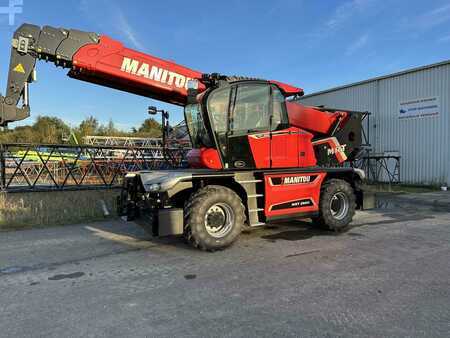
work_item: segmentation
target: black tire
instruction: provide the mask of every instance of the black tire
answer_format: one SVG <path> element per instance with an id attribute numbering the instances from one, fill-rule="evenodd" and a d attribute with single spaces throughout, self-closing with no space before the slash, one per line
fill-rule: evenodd
<path id="1" fill-rule="evenodd" d="M 342 231 L 346 229 L 351 222 L 355 213 L 356 205 L 356 201 L 354 191 L 351 185 L 344 180 L 338 179 L 330 179 L 322 184 L 320 196 L 319 209 L 319 216 L 312 219 L 313 223 L 327 230 Z"/>
<path id="2" fill-rule="evenodd" d="M 223 249 L 231 245 L 237 238 L 241 232 L 246 219 L 244 206 L 238 195 L 232 190 L 223 186 L 211 185 L 200 189 L 192 194 L 185 206 L 184 213 L 184 236 L 187 242 L 194 247 L 207 251 L 214 251 Z"/>

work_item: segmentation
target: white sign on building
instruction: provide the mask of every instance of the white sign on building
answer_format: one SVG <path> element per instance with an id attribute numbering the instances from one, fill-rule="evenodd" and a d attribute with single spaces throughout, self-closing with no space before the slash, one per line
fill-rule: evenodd
<path id="1" fill-rule="evenodd" d="M 400 102 L 399 104 L 398 119 L 406 119 L 428 117 L 435 117 L 439 116 L 440 110 L 440 102 L 439 97 L 431 97 L 427 98 L 417 99 L 406 101 Z"/>

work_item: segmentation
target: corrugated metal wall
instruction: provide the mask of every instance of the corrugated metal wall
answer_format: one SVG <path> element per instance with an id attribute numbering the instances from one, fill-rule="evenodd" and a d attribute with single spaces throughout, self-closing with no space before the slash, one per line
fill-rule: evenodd
<path id="1" fill-rule="evenodd" d="M 299 100 L 304 104 L 311 105 L 322 105 L 352 110 L 371 111 L 370 141 L 375 152 L 398 151 L 401 157 L 401 182 L 420 184 L 437 184 L 450 183 L 450 151 L 449 147 L 450 135 L 450 63 L 400 74 L 371 81 L 307 96 Z M 405 119 L 398 119 L 399 103 L 403 101 L 438 96 L 440 100 L 440 115 L 436 117 Z"/>

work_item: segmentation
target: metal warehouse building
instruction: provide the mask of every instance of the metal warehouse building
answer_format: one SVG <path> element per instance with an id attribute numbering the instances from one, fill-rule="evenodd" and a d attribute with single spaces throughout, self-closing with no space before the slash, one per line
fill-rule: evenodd
<path id="1" fill-rule="evenodd" d="M 299 100 L 305 105 L 320 105 L 351 110 L 367 111 L 371 113 L 369 127 L 369 142 L 374 153 L 397 153 L 400 157 L 400 178 L 402 182 L 416 184 L 450 184 L 450 132 L 450 60 L 443 62 L 342 86 L 304 96 Z"/>

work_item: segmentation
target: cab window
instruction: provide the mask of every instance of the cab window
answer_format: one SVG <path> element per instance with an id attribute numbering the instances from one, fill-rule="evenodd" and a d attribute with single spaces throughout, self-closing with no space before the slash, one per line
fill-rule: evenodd
<path id="1" fill-rule="evenodd" d="M 229 100 L 230 91 L 228 87 L 224 89 L 220 89 L 213 92 L 209 96 L 207 105 L 208 111 L 211 117 L 211 121 L 213 128 L 216 133 L 223 133 L 227 131 L 228 112 Z"/>
<path id="2" fill-rule="evenodd" d="M 236 90 L 234 107 L 230 115 L 230 133 L 246 133 L 254 131 L 261 131 L 268 130 L 269 126 L 269 111 L 270 87 L 267 85 L 239 85 Z"/>
<path id="3" fill-rule="evenodd" d="M 276 86 L 272 86 L 272 105 L 273 109 L 272 122 L 272 131 L 283 129 L 288 127 L 288 122 L 285 101 L 285 97 Z"/>

